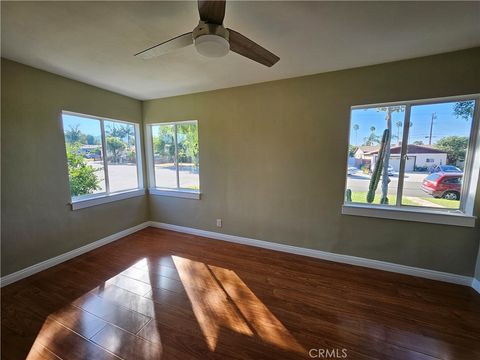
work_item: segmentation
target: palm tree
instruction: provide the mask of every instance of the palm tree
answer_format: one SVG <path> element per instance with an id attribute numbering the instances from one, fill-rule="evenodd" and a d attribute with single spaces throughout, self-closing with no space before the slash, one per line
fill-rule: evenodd
<path id="1" fill-rule="evenodd" d="M 401 143 L 400 142 L 400 138 L 399 136 L 400 128 L 401 128 L 403 124 L 402 121 L 397 121 L 395 124 L 397 128 L 397 144 Z"/>
<path id="2" fill-rule="evenodd" d="M 353 127 L 354 132 L 355 130 L 355 145 L 358 146 L 358 142 L 357 138 L 359 127 L 359 125 L 358 124 L 354 124 Z"/>
<path id="3" fill-rule="evenodd" d="M 371 132 L 369 136 L 364 138 L 364 145 L 371 146 L 375 145 L 374 144 L 379 142 L 379 137 L 376 135 L 375 134 L 376 129 L 375 126 L 371 126 L 370 129 Z"/>

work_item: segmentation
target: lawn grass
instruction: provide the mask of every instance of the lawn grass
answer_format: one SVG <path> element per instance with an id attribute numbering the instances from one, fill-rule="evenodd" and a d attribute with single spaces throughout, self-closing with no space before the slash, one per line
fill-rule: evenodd
<path id="1" fill-rule="evenodd" d="M 446 208 L 457 209 L 459 209 L 460 201 L 456 200 L 449 200 L 440 198 L 428 197 L 423 197 L 422 199 L 439 205 Z"/>
<path id="2" fill-rule="evenodd" d="M 363 203 L 367 204 L 367 199 L 366 201 L 367 193 L 368 192 L 352 192 L 352 202 L 355 203 Z M 395 205 L 396 203 L 396 195 L 390 195 L 389 193 L 388 198 L 390 206 L 391 205 Z M 372 204 L 380 204 L 381 194 L 377 193 L 374 200 Z M 416 204 L 408 199 L 403 198 L 403 205 L 416 205 Z"/>
<path id="3" fill-rule="evenodd" d="M 459 207 L 459 201 L 443 199 L 439 199 L 431 197 L 422 197 L 421 199 L 441 206 L 445 208 L 458 209 Z M 367 192 L 352 192 L 352 203 L 362 203 L 367 204 L 366 196 L 367 198 Z M 415 202 L 405 197 L 403 197 L 402 201 L 402 205 L 413 206 L 422 206 Z M 396 205 L 396 195 L 390 195 L 389 193 L 388 197 L 390 205 Z M 380 204 L 381 194 L 377 193 L 374 200 L 372 204 Z"/>

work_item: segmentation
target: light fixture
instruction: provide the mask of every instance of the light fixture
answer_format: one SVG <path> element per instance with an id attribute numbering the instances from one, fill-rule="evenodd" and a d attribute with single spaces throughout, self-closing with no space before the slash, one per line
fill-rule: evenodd
<path id="1" fill-rule="evenodd" d="M 223 37 L 218 35 L 210 34 L 205 34 L 207 35 L 202 35 L 195 38 L 195 46 L 197 51 L 202 55 L 208 57 L 221 57 L 227 55 L 229 51 L 229 42 Z"/>

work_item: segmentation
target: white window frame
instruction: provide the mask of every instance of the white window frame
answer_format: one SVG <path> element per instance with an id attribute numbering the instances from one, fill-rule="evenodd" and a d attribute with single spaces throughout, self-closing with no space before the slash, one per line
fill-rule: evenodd
<path id="1" fill-rule="evenodd" d="M 178 160 L 177 163 L 176 173 L 177 179 L 177 188 L 157 187 L 156 182 L 153 143 L 153 139 L 152 126 L 164 126 L 169 125 L 174 126 L 174 135 L 175 157 L 177 160 L 177 125 L 194 124 L 197 126 L 197 133 L 199 130 L 198 120 L 185 120 L 183 121 L 150 123 L 145 125 L 146 160 L 147 164 L 148 184 L 148 193 L 154 195 L 175 197 L 200 200 L 202 194 L 200 190 L 183 189 L 179 187 L 179 177 Z M 200 187 L 200 180 L 199 185 Z"/>
<path id="2" fill-rule="evenodd" d="M 397 201 L 395 205 L 391 205 L 352 203 L 344 201 L 342 208 L 342 214 L 400 220 L 432 223 L 471 227 L 475 227 L 476 217 L 473 213 L 480 168 L 480 94 L 466 95 L 417 100 L 403 101 L 351 106 L 350 113 L 348 144 L 350 140 L 350 134 L 352 110 L 359 109 L 405 105 L 405 115 L 403 123 L 407 125 L 410 121 L 411 107 L 417 105 L 435 104 L 449 102 L 475 100 L 475 105 L 471 128 L 470 137 L 464 167 L 463 184 L 460 202 L 460 209 L 455 210 L 406 205 L 401 205 L 405 170 L 405 161 L 407 150 L 409 130 L 408 126 L 403 127 L 401 156 L 397 194 Z M 345 180 L 344 195 L 347 189 L 348 176 L 345 168 Z M 347 169 L 348 167 L 348 150 L 347 152 Z"/>
<path id="3" fill-rule="evenodd" d="M 117 201 L 139 196 L 145 195 L 143 174 L 142 151 L 142 145 L 140 129 L 140 125 L 137 123 L 121 120 L 85 114 L 66 110 L 61 110 L 61 121 L 62 133 L 65 134 L 63 124 L 63 115 L 69 115 L 97 120 L 100 122 L 102 145 L 102 152 L 105 180 L 105 191 L 100 193 L 84 195 L 75 198 L 70 194 L 70 203 L 72 210 L 77 210 L 106 203 Z M 118 191 L 114 192 L 110 192 L 107 157 L 104 121 L 133 125 L 135 133 L 135 146 L 137 166 L 137 178 L 138 186 L 137 188 Z"/>

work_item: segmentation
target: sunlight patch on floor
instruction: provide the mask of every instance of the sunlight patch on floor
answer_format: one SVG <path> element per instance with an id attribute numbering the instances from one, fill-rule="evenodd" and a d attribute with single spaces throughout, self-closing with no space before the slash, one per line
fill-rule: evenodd
<path id="1" fill-rule="evenodd" d="M 285 327 L 258 298 L 239 277 L 234 271 L 219 267 L 209 265 L 209 267 L 222 286 L 224 290 L 236 305 L 249 324 L 260 338 L 264 341 L 289 351 L 294 351 L 304 353 L 305 349 L 301 346 Z"/>
<path id="2" fill-rule="evenodd" d="M 210 350 L 214 352 L 218 340 L 218 336 L 221 326 L 248 336 L 254 336 L 252 331 L 228 300 L 226 294 L 212 276 L 207 266 L 203 263 L 190 260 L 182 257 L 172 256 L 182 282 L 192 305 L 192 309 L 201 329 Z"/>
<path id="3" fill-rule="evenodd" d="M 172 257 L 191 303 L 193 310 L 210 350 L 214 351 L 218 340 L 219 328 L 224 327 L 242 334 L 250 336 L 257 336 L 262 340 L 285 350 L 304 353 L 305 349 L 301 346 L 285 327 L 255 295 L 234 271 L 177 256 Z"/>

